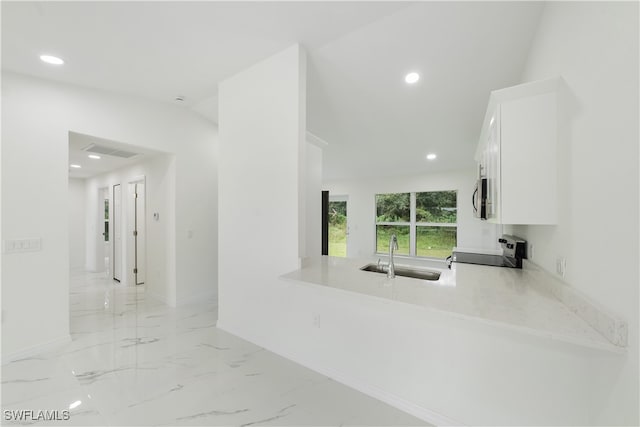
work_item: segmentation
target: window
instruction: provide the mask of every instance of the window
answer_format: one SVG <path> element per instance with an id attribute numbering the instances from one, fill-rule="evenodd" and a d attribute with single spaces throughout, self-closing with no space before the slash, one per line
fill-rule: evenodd
<path id="1" fill-rule="evenodd" d="M 399 248 L 396 253 L 402 255 L 439 258 L 445 258 L 450 255 L 457 243 L 457 191 L 438 191 L 430 192 L 380 194 L 376 195 L 376 252 L 383 253 L 388 252 L 389 237 L 393 234 L 397 235 Z"/>
<path id="2" fill-rule="evenodd" d="M 398 241 L 398 249 L 395 253 L 406 255 L 410 255 L 410 222 L 411 214 L 409 193 L 402 193 L 398 194 L 382 194 L 376 195 L 376 228 L 377 252 L 388 252 L 389 237 L 393 234 L 396 234 Z"/>
<path id="3" fill-rule="evenodd" d="M 441 191 L 439 192 L 423 192 L 415 194 L 416 202 L 415 212 L 416 216 L 416 256 L 440 258 L 445 258 L 450 255 L 457 242 L 457 191 Z"/>

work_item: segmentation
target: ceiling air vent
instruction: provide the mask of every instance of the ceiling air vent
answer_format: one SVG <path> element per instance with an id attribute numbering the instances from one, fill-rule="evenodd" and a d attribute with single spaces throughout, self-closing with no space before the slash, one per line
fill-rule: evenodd
<path id="1" fill-rule="evenodd" d="M 123 158 L 131 158 L 138 155 L 138 153 L 135 153 L 121 150 L 117 150 L 107 154 L 110 155 Z"/>
<path id="2" fill-rule="evenodd" d="M 123 158 L 129 159 L 140 154 L 131 152 L 108 147 L 95 144 L 91 144 L 83 149 L 84 151 Z"/>

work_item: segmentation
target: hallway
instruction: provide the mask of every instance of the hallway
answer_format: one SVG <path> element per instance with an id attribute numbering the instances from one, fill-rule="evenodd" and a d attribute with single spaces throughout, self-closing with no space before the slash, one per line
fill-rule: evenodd
<path id="1" fill-rule="evenodd" d="M 69 421 L 38 421 L 37 425 L 396 425 L 426 425 L 422 421 L 261 348 L 216 328 L 217 306 L 213 300 L 173 309 L 146 296 L 144 286 L 125 287 L 105 278 L 105 273 L 81 273 L 72 276 L 70 288 L 70 325 L 72 342 L 52 352 L 14 362 L 2 367 L 2 410 L 6 410 L 61 411 L 71 408 Z"/>

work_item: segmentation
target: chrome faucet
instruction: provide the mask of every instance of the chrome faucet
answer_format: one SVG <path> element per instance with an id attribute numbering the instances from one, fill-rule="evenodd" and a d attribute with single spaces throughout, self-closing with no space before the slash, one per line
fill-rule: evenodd
<path id="1" fill-rule="evenodd" d="M 398 243 L 396 234 L 391 234 L 389 242 L 389 257 L 387 275 L 388 278 L 395 278 L 395 274 L 394 257 L 393 259 L 394 254 L 394 250 L 398 250 Z"/>

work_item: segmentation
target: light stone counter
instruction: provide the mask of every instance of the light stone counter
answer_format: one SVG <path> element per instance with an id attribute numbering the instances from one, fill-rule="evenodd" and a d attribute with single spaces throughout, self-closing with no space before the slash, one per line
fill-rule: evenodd
<path id="1" fill-rule="evenodd" d="M 454 263 L 450 271 L 443 262 L 440 268 L 427 268 L 441 272 L 440 280 L 430 281 L 401 277 L 388 279 L 385 274 L 361 271 L 360 267 L 376 261 L 369 260 L 323 257 L 305 260 L 302 268 L 282 276 L 283 279 L 335 289 L 419 306 L 448 315 L 491 324 L 521 332 L 614 352 L 625 352 L 624 348 L 613 344 L 559 300 L 545 279 L 554 279 L 533 265 L 527 264 L 523 270 L 517 269 Z M 395 265 L 403 265 L 401 260 Z"/>

